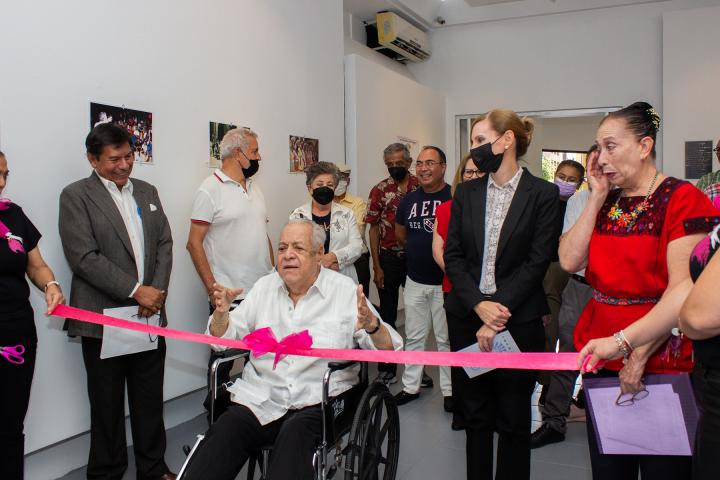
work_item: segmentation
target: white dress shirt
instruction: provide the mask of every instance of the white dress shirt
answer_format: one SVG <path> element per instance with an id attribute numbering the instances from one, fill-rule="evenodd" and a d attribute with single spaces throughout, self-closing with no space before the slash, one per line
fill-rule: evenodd
<path id="1" fill-rule="evenodd" d="M 495 278 L 495 264 L 500 233 L 522 174 L 523 169 L 519 168 L 515 175 L 506 183 L 502 186 L 497 186 L 491 173 L 488 180 L 486 200 L 484 251 L 480 283 L 479 287 L 482 293 L 490 295 L 495 293 L 497 289 Z"/>
<path id="2" fill-rule="evenodd" d="M 356 284 L 348 277 L 332 270 L 321 268 L 318 277 L 307 293 L 294 305 L 279 274 L 274 272 L 258 280 L 240 305 L 230 313 L 229 326 L 222 338 L 241 339 L 251 331 L 270 326 L 278 342 L 290 334 L 308 329 L 313 339 L 313 348 L 361 349 L 376 349 L 371 337 L 364 329 L 356 330 L 357 310 Z M 282 359 L 273 371 L 274 354 L 270 353 L 258 358 L 251 357 L 245 366 L 242 378 L 237 380 L 228 390 L 233 402 L 246 406 L 255 414 L 261 424 L 265 425 L 280 418 L 290 410 L 319 404 L 322 400 L 322 379 L 330 360 L 317 358 L 290 355 Z M 358 381 L 358 367 L 332 373 L 329 395 L 335 396 L 347 390 Z M 401 350 L 403 345 L 402 338 L 393 328 L 383 322 L 390 334 L 394 349 Z M 368 301 L 368 305 L 379 319 L 379 315 Z M 223 346 L 212 346 L 217 350 L 224 350 Z"/>
<path id="3" fill-rule="evenodd" d="M 563 230 L 563 234 L 567 233 L 574 225 L 579 218 L 586 205 L 589 198 L 590 190 L 582 190 L 575 193 L 567 202 L 566 210 L 564 218 Z M 584 268 L 575 273 L 584 277 L 585 275 L 585 270 Z"/>
<path id="4" fill-rule="evenodd" d="M 329 251 L 335 254 L 338 260 L 339 272 L 351 278 L 357 283 L 357 275 L 354 263 L 363 252 L 363 242 L 358 230 L 356 218 L 352 210 L 335 202 L 332 202 L 331 209 Z M 312 221 L 312 207 L 310 202 L 295 209 L 289 216 L 289 220 L 304 218 Z"/>
<path id="5" fill-rule="evenodd" d="M 132 291 L 129 296 L 131 298 L 142 283 L 144 278 L 144 235 L 142 221 L 141 212 L 133 196 L 133 185 L 130 178 L 120 191 L 117 186 L 113 181 L 104 178 L 94 171 L 110 194 L 120 213 L 126 228 L 131 244 L 136 265 L 138 277 L 138 282 Z"/>

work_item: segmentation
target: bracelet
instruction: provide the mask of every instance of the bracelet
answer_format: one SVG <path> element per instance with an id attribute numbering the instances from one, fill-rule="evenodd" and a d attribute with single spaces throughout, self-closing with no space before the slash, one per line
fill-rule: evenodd
<path id="1" fill-rule="evenodd" d="M 380 328 L 381 324 L 380 320 L 378 319 L 377 318 L 377 323 L 374 329 L 370 330 L 372 331 L 365 330 L 367 334 L 372 335 L 378 332 Z"/>
<path id="2" fill-rule="evenodd" d="M 632 346 L 628 342 L 622 330 L 613 334 L 613 338 L 614 338 L 617 344 L 619 350 L 625 359 L 629 357 L 633 350 Z"/>
<path id="3" fill-rule="evenodd" d="M 44 287 L 44 292 L 47 292 L 48 287 L 51 285 L 57 285 L 59 289 L 61 289 L 58 281 L 53 280 L 48 282 L 47 282 Z"/>

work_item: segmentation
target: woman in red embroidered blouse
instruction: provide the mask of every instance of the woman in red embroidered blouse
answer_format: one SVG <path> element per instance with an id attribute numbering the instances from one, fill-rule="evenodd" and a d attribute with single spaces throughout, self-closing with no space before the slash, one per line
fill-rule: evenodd
<path id="1" fill-rule="evenodd" d="M 581 354 L 596 353 L 588 370 L 595 370 L 597 358 L 613 359 L 625 355 L 625 362 L 609 361 L 602 375 L 619 375 L 622 393 L 634 393 L 643 389 L 642 380 L 643 373 L 688 372 L 692 370 L 692 349 L 689 339 L 670 333 L 677 324 L 678 312 L 691 284 L 688 261 L 692 249 L 719 219 L 717 211 L 705 196 L 691 184 L 662 174 L 655 165 L 655 140 L 661 119 L 648 103 L 638 102 L 609 115 L 601 122 L 597 135 L 598 152 L 588 160 L 588 174 L 591 191 L 588 203 L 579 220 L 560 242 L 560 262 L 565 271 L 576 271 L 587 261 L 586 278 L 593 289 L 593 296 L 578 321 L 575 331 L 575 344 Z M 588 437 L 594 479 L 636 479 L 639 470 L 644 478 L 688 478 L 691 470 L 689 457 L 614 455 L 600 454 L 595 438 L 592 422 L 588 422 Z M 639 320 L 650 327 L 638 328 L 633 324 Z"/>

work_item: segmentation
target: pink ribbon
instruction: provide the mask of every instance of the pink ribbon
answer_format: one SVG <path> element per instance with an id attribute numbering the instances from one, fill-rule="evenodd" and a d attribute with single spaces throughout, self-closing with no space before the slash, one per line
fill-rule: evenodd
<path id="1" fill-rule="evenodd" d="M 304 347 L 296 344 L 290 345 L 282 345 L 281 355 L 295 355 L 338 360 L 406 364 L 413 364 L 445 366 L 541 370 L 577 370 L 577 353 L 544 353 L 534 352 L 512 353 L 480 352 L 432 352 L 344 349 L 324 349 Z M 225 339 L 208 335 L 143 324 L 115 318 L 65 305 L 59 305 L 53 310 L 52 315 L 97 324 L 118 327 L 184 341 L 252 350 L 252 346 L 246 343 L 248 335 L 242 341 Z M 264 341 L 260 339 L 261 348 L 255 350 L 259 352 L 266 347 Z M 273 345 L 272 351 L 276 353 L 279 348 Z M 251 343 L 255 340 L 257 348 L 257 339 L 251 339 Z"/>
<path id="2" fill-rule="evenodd" d="M 271 328 L 265 327 L 254 331 L 243 338 L 243 342 L 249 347 L 253 356 L 257 358 L 267 353 L 274 352 L 275 356 L 273 366 L 274 370 L 278 362 L 290 352 L 300 350 L 306 350 L 310 348 L 312 344 L 312 338 L 309 334 L 308 330 L 304 330 L 298 333 L 294 333 L 285 337 L 278 343 Z"/>
<path id="3" fill-rule="evenodd" d="M 5 238 L 8 242 L 10 250 L 14 253 L 21 253 L 25 251 L 22 245 L 11 233 L 7 226 L 0 220 L 0 237 Z M 0 212 L 8 209 L 11 202 L 6 199 L 0 199 Z"/>
<path id="4" fill-rule="evenodd" d="M 0 356 L 4 357 L 8 362 L 18 365 L 23 364 L 26 360 L 21 356 L 25 353 L 25 349 L 23 345 L 17 345 L 15 346 L 8 346 L 0 347 Z"/>

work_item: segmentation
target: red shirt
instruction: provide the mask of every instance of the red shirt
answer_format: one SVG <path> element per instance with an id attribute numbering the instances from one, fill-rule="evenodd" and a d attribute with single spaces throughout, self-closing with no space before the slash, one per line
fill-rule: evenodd
<path id="1" fill-rule="evenodd" d="M 448 200 L 437 207 L 435 212 L 436 218 L 437 232 L 444 242 L 446 241 L 449 227 L 450 216 L 451 212 L 452 200 Z M 446 274 L 443 275 L 442 292 L 449 293 L 452 289 L 452 285 Z"/>
<path id="2" fill-rule="evenodd" d="M 621 192 L 611 191 L 598 215 L 589 246 L 586 279 L 597 293 L 617 299 L 660 298 L 668 286 L 667 251 L 669 242 L 684 236 L 710 231 L 720 219 L 718 211 L 700 191 L 688 182 L 668 176 L 648 198 L 649 208 L 639 215 L 635 224 L 629 229 L 619 226 L 617 221 L 609 218 L 608 214 Z M 574 342 L 579 351 L 590 339 L 610 336 L 639 319 L 654 307 L 654 303 L 621 305 L 599 302 L 593 297 L 582 312 L 574 332 Z M 687 372 L 693 369 L 691 340 L 683 337 L 673 337 L 659 347 L 646 364 L 645 371 L 651 373 L 670 373 Z M 635 196 L 621 198 L 618 205 L 623 212 L 630 213 L 644 198 Z M 619 370 L 624 366 L 620 360 L 607 363 L 606 369 Z"/>
<path id="3" fill-rule="evenodd" d="M 418 188 L 418 178 L 408 172 L 409 179 L 406 192 L 399 191 L 397 182 L 391 176 L 377 184 L 370 192 L 367 210 L 364 220 L 367 224 L 374 225 L 379 224 L 380 232 L 380 248 L 396 252 L 403 251 L 403 248 L 398 245 L 395 236 L 395 219 L 397 208 L 401 200 L 408 192 L 412 192 Z"/>

